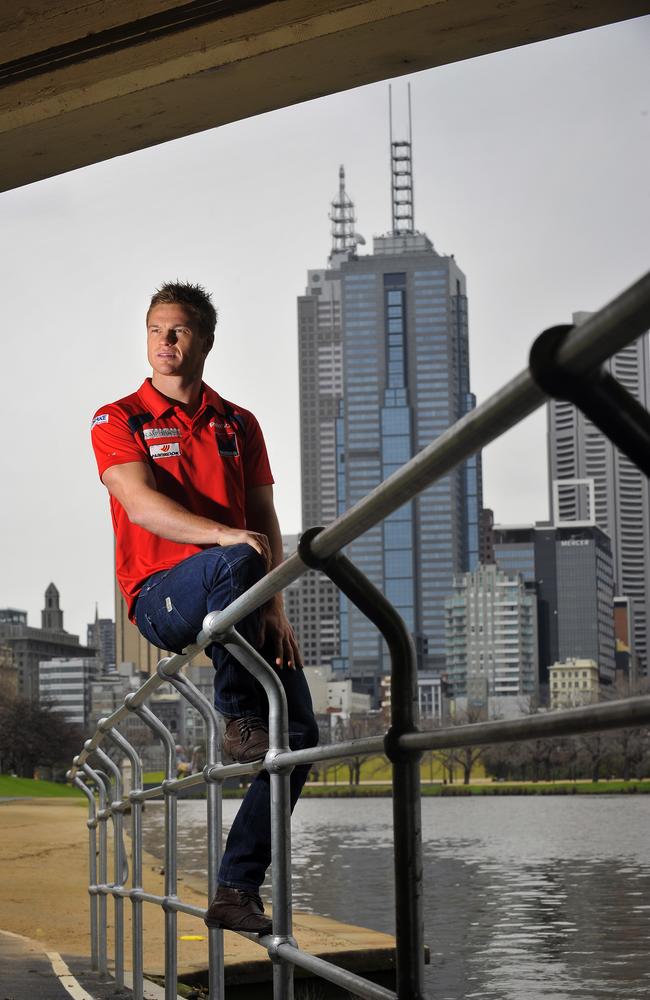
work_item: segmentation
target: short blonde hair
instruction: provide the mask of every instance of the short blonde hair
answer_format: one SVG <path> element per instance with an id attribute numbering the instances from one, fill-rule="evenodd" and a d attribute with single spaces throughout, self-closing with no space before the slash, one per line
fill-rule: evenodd
<path id="1" fill-rule="evenodd" d="M 213 337 L 217 321 L 217 312 L 212 302 L 211 295 L 199 284 L 178 281 L 165 283 L 158 288 L 152 296 L 147 314 L 147 321 L 152 308 L 158 305 L 167 304 L 181 304 L 192 313 L 198 322 L 200 334 L 206 337 Z"/>

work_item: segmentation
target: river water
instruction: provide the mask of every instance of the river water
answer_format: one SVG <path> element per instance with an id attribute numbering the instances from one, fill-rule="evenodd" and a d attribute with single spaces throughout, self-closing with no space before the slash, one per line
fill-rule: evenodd
<path id="1" fill-rule="evenodd" d="M 425 940 L 432 954 L 425 978 L 429 994 L 437 1000 L 627 1000 L 650 996 L 650 796 L 500 797 L 423 799 L 423 819 Z M 350 923 L 394 933 L 392 873 L 392 803 L 390 799 L 305 799 L 298 804 L 293 823 L 294 905 L 297 910 L 312 911 Z M 179 802 L 179 865 L 198 876 L 207 871 L 203 832 L 205 805 L 200 801 Z M 145 817 L 145 847 L 162 857 L 162 806 L 148 802 Z M 227 830 L 240 802 L 227 799 L 224 803 L 224 826 Z"/>

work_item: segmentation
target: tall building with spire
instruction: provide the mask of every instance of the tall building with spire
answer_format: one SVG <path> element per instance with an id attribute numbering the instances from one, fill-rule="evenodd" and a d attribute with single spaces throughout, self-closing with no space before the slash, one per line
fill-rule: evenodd
<path id="1" fill-rule="evenodd" d="M 63 632 L 63 612 L 60 606 L 60 595 L 58 590 L 54 583 L 50 583 L 45 592 L 45 606 L 41 612 L 41 629 L 57 632 Z"/>
<path id="2" fill-rule="evenodd" d="M 364 241 L 355 230 L 356 217 L 353 203 L 346 191 L 344 166 L 339 168 L 339 189 L 331 203 L 330 215 L 332 244 L 327 267 L 308 271 L 306 293 L 298 299 L 299 364 L 301 433 L 302 530 L 331 522 L 337 515 L 336 440 L 336 424 L 342 391 L 341 264 L 355 256 L 357 246 Z M 293 595 L 300 605 L 299 639 L 306 666 L 318 666 L 330 664 L 339 651 L 339 594 L 331 582 L 316 572 L 309 572 L 299 579 L 299 592 Z"/>
<path id="3" fill-rule="evenodd" d="M 300 356 L 304 526 L 325 522 L 352 506 L 475 405 L 469 383 L 468 325 L 465 277 L 452 256 L 439 255 L 430 239 L 415 227 L 409 94 L 409 133 L 403 141 L 390 136 L 392 231 L 373 240 L 372 254 L 359 255 L 353 207 L 342 186 L 331 212 L 333 242 L 328 269 L 309 271 L 307 293 L 299 301 Z M 355 562 L 398 609 L 415 638 L 420 668 L 443 670 L 445 649 L 445 599 L 452 591 L 454 575 L 474 568 L 478 560 L 479 518 L 482 500 L 480 455 L 476 456 L 351 544 L 349 552 Z M 380 678 L 388 669 L 386 651 L 374 627 L 341 597 L 335 666 L 351 674 L 357 688 L 378 697 Z"/>

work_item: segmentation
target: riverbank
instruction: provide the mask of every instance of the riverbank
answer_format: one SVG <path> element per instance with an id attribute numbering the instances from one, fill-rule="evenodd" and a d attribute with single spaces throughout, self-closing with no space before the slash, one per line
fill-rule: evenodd
<path id="1" fill-rule="evenodd" d="M 488 781 L 466 785 L 462 784 L 422 783 L 421 788 L 422 797 L 535 795 L 650 794 L 650 778 L 626 782 L 621 780 L 564 782 L 492 782 Z M 357 785 L 326 785 L 316 784 L 306 785 L 301 795 L 305 798 L 361 798 L 392 797 L 391 784 L 361 784 Z M 242 798 L 246 789 L 224 789 L 224 798 Z"/>
<path id="2" fill-rule="evenodd" d="M 88 843 L 86 799 L 15 799 L 0 801 L 0 867 L 3 885 L 0 894 L 0 929 L 35 940 L 47 949 L 68 956 L 90 956 L 88 885 Z M 387 974 L 394 966 L 394 938 L 390 935 L 347 924 L 314 914 L 294 913 L 294 934 L 302 949 L 358 972 Z M 252 940 L 225 931 L 226 983 L 242 985 L 233 995 L 244 1000 L 246 985 L 270 982 L 272 965 L 265 950 Z M 207 967 L 207 930 L 200 918 L 178 913 L 178 975 L 185 977 L 203 973 Z M 164 922 L 161 908 L 145 904 L 144 909 L 144 965 L 147 976 L 158 977 L 164 974 Z M 145 890 L 158 896 L 164 892 L 164 874 L 160 860 L 144 851 L 143 862 L 143 882 Z M 178 893 L 184 901 L 204 910 L 207 904 L 204 881 L 181 872 Z M 125 968 L 131 969 L 130 928 L 131 906 L 125 904 Z M 108 900 L 108 954 L 114 955 L 113 904 Z"/>
<path id="3" fill-rule="evenodd" d="M 621 780 L 577 781 L 502 782 L 485 779 L 468 785 L 457 782 L 450 784 L 439 782 L 422 782 L 421 793 L 423 797 L 535 795 L 650 794 L 650 779 Z M 64 784 L 0 775 L 0 799 L 56 798 L 85 800 L 79 790 Z M 364 782 L 354 785 L 340 783 L 334 784 L 308 783 L 303 790 L 302 798 L 363 798 L 392 797 L 392 789 L 388 780 L 380 783 Z M 247 787 L 223 789 L 224 798 L 235 799 L 243 798 Z M 152 783 L 162 780 L 162 774 L 147 775 Z"/>

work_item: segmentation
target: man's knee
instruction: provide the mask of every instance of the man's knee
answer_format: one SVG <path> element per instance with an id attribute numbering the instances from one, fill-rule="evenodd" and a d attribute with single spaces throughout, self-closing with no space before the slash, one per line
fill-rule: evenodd
<path id="1" fill-rule="evenodd" d="M 266 574 L 266 566 L 264 558 L 250 545 L 246 543 L 236 545 L 210 548 L 205 552 L 209 554 L 210 567 L 214 584 L 218 582 L 227 574 L 236 585 L 235 589 L 242 592 L 248 589 L 260 580 Z"/>

